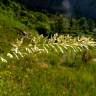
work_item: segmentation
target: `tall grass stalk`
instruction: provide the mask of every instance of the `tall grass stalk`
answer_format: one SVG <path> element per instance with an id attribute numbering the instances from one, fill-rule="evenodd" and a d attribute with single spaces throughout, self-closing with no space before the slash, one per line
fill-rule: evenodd
<path id="1" fill-rule="evenodd" d="M 25 37 L 20 40 L 17 39 L 17 40 L 14 45 L 14 43 L 11 43 L 12 47 L 10 51 L 11 52 L 5 53 L 7 54 L 3 57 L 7 58 L 5 57 L 9 57 L 9 59 L 11 59 L 15 57 L 18 59 L 20 58 L 18 57 L 24 57 L 24 55 L 32 54 L 36 53 L 36 52 L 41 54 L 44 53 L 49 54 L 50 52 L 56 54 L 61 54 L 63 55 L 65 51 L 68 52 L 70 51 L 76 54 L 79 52 L 80 53 L 81 53 L 85 50 L 90 50 L 90 48 L 96 48 L 96 42 L 91 38 L 83 37 L 79 38 L 81 37 L 74 38 L 68 35 L 69 36 L 60 35 L 60 36 L 57 34 L 54 35 L 54 36 L 49 39 L 45 38 L 41 35 L 42 36 L 32 37 L 31 38 L 31 39 L 28 45 L 26 47 L 23 42 L 24 42 Z M 7 63 L 8 60 L 7 60 L 2 57 L 0 58 L 1 62 L 3 62 Z M 28 40 L 28 37 L 27 38 Z"/>

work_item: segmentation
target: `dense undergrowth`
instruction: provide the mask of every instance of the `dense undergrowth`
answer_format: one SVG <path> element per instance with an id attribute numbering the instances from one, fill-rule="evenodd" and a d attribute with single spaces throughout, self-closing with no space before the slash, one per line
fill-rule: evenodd
<path id="1" fill-rule="evenodd" d="M 96 46 L 95 37 L 94 39 L 96 33 L 94 32 L 96 31 L 95 26 L 96 28 L 95 20 L 87 19 L 86 18 L 74 19 L 65 17 L 62 15 L 54 15 L 46 12 L 44 13 L 27 9 L 22 5 L 19 3 L 17 3 L 13 0 L 14 1 L 9 0 L 6 3 L 2 0 L 0 9 L 0 96 L 95 96 L 96 94 Z M 44 35 L 39 35 L 42 34 Z"/>

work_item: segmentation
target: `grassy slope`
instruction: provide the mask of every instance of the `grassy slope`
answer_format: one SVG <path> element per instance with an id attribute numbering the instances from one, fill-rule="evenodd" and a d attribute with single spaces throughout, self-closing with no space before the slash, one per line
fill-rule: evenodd
<path id="1" fill-rule="evenodd" d="M 61 66 L 52 65 L 45 63 L 39 62 L 41 61 L 40 58 L 37 60 L 34 59 L 38 59 L 34 56 L 30 55 L 26 57 L 17 61 L 13 60 L 11 61 L 6 65 L 3 64 L 0 73 L 0 94 L 2 96 L 95 96 L 96 92 L 96 77 L 95 79 L 96 73 L 95 75 L 96 69 L 96 64 L 85 65 L 78 68 L 73 68 Z"/>
<path id="2" fill-rule="evenodd" d="M 21 23 L 14 15 L 14 12 L 12 10 L 8 10 L 6 9 L 8 8 L 4 9 L 0 7 L 0 52 L 1 54 L 5 52 L 5 53 L 9 51 L 7 50 L 10 50 L 11 44 L 10 46 L 11 43 L 16 41 L 17 38 L 19 38 L 19 39 L 23 37 L 23 36 L 22 32 L 26 31 L 24 32 L 30 32 L 30 30 L 32 31 L 32 29 L 29 29 L 26 25 L 25 27 L 25 24 Z M 33 33 L 35 32 L 31 32 L 31 34 L 35 34 Z"/>
<path id="3" fill-rule="evenodd" d="M 14 19 L 12 15 L 8 12 L 5 11 L 7 10 L 4 10 L 0 9 L 0 49 L 2 52 L 7 50 L 8 48 L 9 46 L 10 48 L 10 42 L 14 41 L 17 37 L 17 33 L 15 29 L 14 28 L 14 27 L 22 25 L 21 26 L 23 25 L 18 21 Z"/>
<path id="4" fill-rule="evenodd" d="M 38 57 L 38 58 L 32 55 L 29 55 L 22 58 L 19 60 L 13 59 L 8 62 L 8 64 L 2 63 L 0 65 L 0 96 L 96 96 L 96 61 L 95 63 L 89 62 L 91 64 L 80 65 L 82 66 L 76 67 L 60 66 L 54 65 L 56 64 L 52 65 L 49 63 L 56 62 L 55 60 L 56 58 L 52 59 L 54 60 L 49 62 L 46 62 L 46 58 L 45 58 L 42 56 Z M 25 26 L 22 24 L 11 15 L 8 16 L 9 13 L 6 14 L 6 12 L 4 13 L 1 9 L 0 14 L 0 52 L 2 55 L 5 51 L 5 54 L 10 48 L 10 42 L 16 41 L 14 40 L 17 38 L 18 38 L 17 30 L 14 29 L 14 27 L 18 27 L 22 29 L 24 28 L 25 30 Z M 51 58 L 50 56 L 49 59 Z"/>

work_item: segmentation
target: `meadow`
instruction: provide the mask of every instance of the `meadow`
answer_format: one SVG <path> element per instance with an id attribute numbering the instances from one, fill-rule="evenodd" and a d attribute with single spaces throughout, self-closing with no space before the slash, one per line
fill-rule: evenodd
<path id="1" fill-rule="evenodd" d="M 11 43 L 11 47 L 9 51 L 5 54 L 5 53 L 0 56 L 0 70 L 1 68 L 0 75 L 0 90 L 1 96 L 95 96 L 95 89 L 96 91 L 95 80 L 96 60 L 96 42 L 92 40 L 94 39 L 83 37 L 73 38 L 70 36 L 65 36 L 56 34 L 51 38 L 50 39 L 46 38 L 42 35 L 33 36 L 26 34 L 28 35 L 20 39 L 16 39 L 14 43 Z"/>
<path id="2" fill-rule="evenodd" d="M 4 6 L 0 7 L 0 96 L 96 96 L 96 62 L 96 39 L 94 33 L 95 35 L 95 27 L 94 23 L 89 24 L 91 25 L 90 29 L 85 23 L 86 23 L 84 18 L 80 20 L 77 20 L 73 19 L 73 23 L 76 23 L 71 26 L 70 25 L 68 20 L 71 18 L 66 18 L 61 16 L 59 17 L 52 14 L 52 15 L 48 14 L 48 12 L 46 16 L 43 12 L 38 12 L 30 11 L 26 9 L 22 9 L 22 11 L 20 6 L 14 2 L 10 2 L 15 6 Z M 79 23 L 83 24 L 84 25 L 78 27 Z M 63 17 L 64 21 L 65 22 L 61 22 Z M 16 8 L 17 12 L 13 10 Z M 20 16 L 22 12 L 23 16 Z M 67 26 L 62 25 L 63 23 Z M 80 22 L 77 24 L 76 22 Z M 91 30 L 92 32 L 89 31 Z"/>

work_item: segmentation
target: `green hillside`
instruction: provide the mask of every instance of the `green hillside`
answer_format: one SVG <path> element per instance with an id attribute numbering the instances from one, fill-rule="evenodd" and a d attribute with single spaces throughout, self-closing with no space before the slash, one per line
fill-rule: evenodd
<path id="1" fill-rule="evenodd" d="M 37 10 L 32 10 L 28 9 L 23 5 L 19 3 L 18 4 L 18 0 L 9 0 L 5 1 L 1 0 L 0 3 L 0 96 L 96 96 L 96 61 L 96 24 L 95 20 L 88 18 L 83 17 L 78 19 L 64 16 L 64 14 L 55 14 L 49 13 L 45 10 L 44 10 L 40 12 Z"/>

